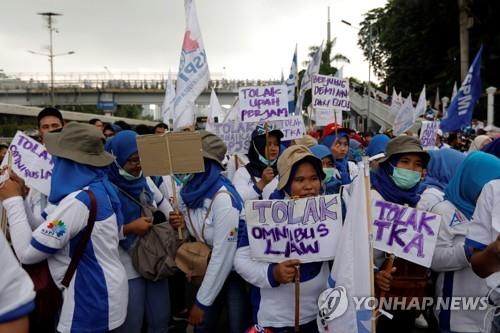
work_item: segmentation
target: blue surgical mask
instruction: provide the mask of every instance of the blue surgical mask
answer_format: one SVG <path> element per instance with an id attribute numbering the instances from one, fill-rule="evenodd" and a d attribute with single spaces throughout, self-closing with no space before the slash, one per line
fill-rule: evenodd
<path id="1" fill-rule="evenodd" d="M 393 174 L 390 176 L 394 183 L 400 188 L 404 190 L 407 190 L 412 188 L 418 184 L 421 178 L 421 173 L 412 170 L 408 170 L 403 168 L 394 167 Z"/>
<path id="2" fill-rule="evenodd" d="M 266 165 L 271 165 L 271 166 L 275 164 L 276 162 L 276 160 L 270 161 L 268 160 L 263 156 L 259 154 L 258 153 L 259 159 L 259 161 Z"/>
<path id="3" fill-rule="evenodd" d="M 326 183 L 330 181 L 330 180 L 334 178 L 335 174 L 335 169 L 330 167 L 328 168 L 323 168 L 323 171 L 325 174 L 326 175 L 324 181 Z"/>
<path id="4" fill-rule="evenodd" d="M 140 172 L 138 176 L 134 176 L 129 173 L 122 168 L 120 168 L 118 169 L 120 176 L 122 176 L 125 180 L 130 181 L 131 181 L 139 179 L 142 177 L 142 169 Z"/>

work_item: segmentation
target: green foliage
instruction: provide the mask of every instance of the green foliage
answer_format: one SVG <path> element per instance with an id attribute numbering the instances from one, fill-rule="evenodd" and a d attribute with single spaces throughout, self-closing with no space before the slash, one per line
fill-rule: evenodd
<path id="1" fill-rule="evenodd" d="M 37 127 L 36 118 L 32 117 L 19 116 L 11 115 L 0 115 L 0 137 L 14 137 L 15 133 L 19 130 L 24 131 L 36 131 Z"/>
<path id="2" fill-rule="evenodd" d="M 114 116 L 121 117 L 137 119 L 141 119 L 142 110 L 142 106 L 140 105 L 118 105 L 117 108 L 116 113 L 115 111 Z"/>

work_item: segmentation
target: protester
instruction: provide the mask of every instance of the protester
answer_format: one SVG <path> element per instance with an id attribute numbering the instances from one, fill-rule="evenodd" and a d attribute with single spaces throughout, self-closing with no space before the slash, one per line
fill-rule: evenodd
<path id="1" fill-rule="evenodd" d="M 278 181 L 276 177 L 277 173 L 276 162 L 280 152 L 280 143 L 283 133 L 278 129 L 269 126 L 268 131 L 268 137 L 266 140 L 266 127 L 260 123 L 252 133 L 248 154 L 249 163 L 237 170 L 234 176 L 233 182 L 235 187 L 244 201 L 269 198 L 269 196 L 276 188 Z"/>
<path id="2" fill-rule="evenodd" d="M 380 162 L 379 167 L 372 175 L 372 200 L 380 199 L 402 205 L 407 205 L 414 208 L 419 200 L 418 187 L 423 171 L 429 161 L 429 155 L 423 149 L 418 139 L 408 136 L 399 136 L 389 141 L 386 145 L 385 156 Z M 378 294 L 384 292 L 386 297 L 410 296 L 420 297 L 425 295 L 427 278 L 427 269 L 423 267 L 400 258 L 395 258 L 393 268 L 389 273 L 385 270 L 387 262 L 383 252 L 375 250 L 375 265 L 380 268 L 375 277 L 375 287 Z M 377 331 L 386 332 L 410 332 L 418 315 L 417 311 L 410 310 L 406 311 L 397 310 L 392 312 L 394 318 L 390 320 L 384 316 L 380 317 L 377 324 Z M 405 284 L 409 277 L 413 282 L 410 284 Z"/>
<path id="3" fill-rule="evenodd" d="M 426 175 L 423 181 L 419 183 L 421 198 L 417 205 L 418 209 L 429 211 L 438 203 L 444 200 L 444 190 L 465 158 L 465 154 L 449 148 L 446 148 L 438 150 L 429 150 L 430 159 L 426 171 Z"/>
<path id="4" fill-rule="evenodd" d="M 493 141 L 492 140 L 489 136 L 485 135 L 477 135 L 479 136 L 475 137 L 471 144 L 469 148 L 468 153 L 472 153 L 473 151 L 482 150 L 483 147 L 489 143 Z"/>
<path id="5" fill-rule="evenodd" d="M 28 333 L 29 322 L 28 315 L 35 307 L 34 297 L 35 298 L 34 286 L 31 279 L 21 267 L 13 253 L 2 231 L 0 231 L 0 256 L 2 259 L 2 270 L 0 270 L 0 332 L 5 332 Z"/>
<path id="6" fill-rule="evenodd" d="M 310 150 L 316 158 L 320 159 L 322 163 L 323 172 L 325 173 L 325 178 L 323 182 L 325 189 L 324 194 L 334 194 L 339 193 L 342 184 L 340 180 L 340 176 L 338 170 L 333 167 L 334 163 L 333 156 L 331 152 L 326 146 L 322 145 L 316 145 L 311 147 L 310 146 Z"/>
<path id="7" fill-rule="evenodd" d="M 78 240 L 87 226 L 91 205 L 89 195 L 81 190 L 88 189 L 95 195 L 97 203 L 96 222 L 75 273 L 68 287 L 63 290 L 63 303 L 57 328 L 58 332 L 105 332 L 117 328 L 125 320 L 127 304 L 127 286 L 125 270 L 119 259 L 118 244 L 123 219 L 119 200 L 105 173 L 106 167 L 113 162 L 113 157 L 104 151 L 103 136 L 94 126 L 71 122 L 59 133 L 44 133 L 44 140 L 47 149 L 54 159 L 54 167 L 51 180 L 51 191 L 48 202 L 53 206 L 48 208 L 45 220 L 36 230 L 32 231 L 28 222 L 22 197 L 24 183 L 18 177 L 11 177 L 0 190 L 0 197 L 7 212 L 13 246 L 20 263 L 31 264 L 47 259 L 52 277 L 59 288 Z"/>
<path id="8" fill-rule="evenodd" d="M 348 132 L 345 128 L 335 129 L 335 123 L 326 127 L 324 131 L 324 136 L 321 143 L 331 150 L 334 160 L 334 166 L 339 172 L 341 181 L 343 185 L 347 185 L 351 183 L 352 179 L 358 174 L 358 168 L 354 162 L 348 161 L 349 143 L 349 137 Z"/>
<path id="9" fill-rule="evenodd" d="M 302 264 L 296 259 L 286 260 L 278 264 L 274 264 L 253 260 L 250 253 L 246 224 L 242 220 L 238 229 L 239 237 L 237 254 L 234 263 L 236 269 L 241 276 L 252 285 L 252 295 L 259 295 L 252 298 L 253 319 L 254 323 L 271 330 L 273 333 L 292 332 L 294 324 L 294 312 L 292 307 L 295 303 L 293 282 L 298 268 L 300 272 L 300 333 L 318 332 L 316 321 L 318 297 L 324 289 L 330 270 L 328 262 L 319 262 Z M 282 194 L 282 198 L 302 198 L 318 196 L 321 190 L 321 182 L 324 178 L 321 161 L 317 158 L 304 146 L 294 145 L 285 150 L 278 160 L 279 182 L 277 189 Z"/>
<path id="10" fill-rule="evenodd" d="M 469 228 L 475 223 L 471 222 L 476 203 L 476 200 L 485 184 L 492 180 L 500 177 L 500 159 L 481 152 L 476 152 L 471 154 L 460 164 L 445 190 L 445 200 L 432 207 L 430 211 L 441 216 L 441 222 L 435 251 L 433 256 L 431 269 L 439 273 L 435 286 L 436 296 L 443 297 L 474 297 L 485 296 L 488 291 L 485 281 L 476 275 L 472 270 L 469 260 L 472 253 L 469 248 L 464 246 L 465 238 Z M 440 309 L 436 307 L 435 312 L 442 332 L 482 332 L 484 318 L 487 310 L 470 309 L 449 311 L 449 309 Z M 435 155 L 431 155 L 430 166 Z"/>
<path id="11" fill-rule="evenodd" d="M 162 123 L 158 123 L 158 124 L 154 126 L 154 134 L 163 134 L 167 132 L 169 128 L 168 127 L 166 124 Z"/>
<path id="12" fill-rule="evenodd" d="M 209 132 L 201 129 L 202 147 L 202 153 L 206 170 L 202 173 L 188 174 L 189 179 L 184 185 L 181 191 L 181 197 L 180 210 L 191 236 L 202 239 L 211 249 L 211 255 L 205 275 L 197 292 L 194 304 L 190 311 L 188 323 L 195 326 L 195 332 L 215 332 L 222 308 L 226 304 L 228 315 L 228 327 L 227 332 L 240 333 L 247 327 L 248 321 L 246 317 L 248 300 L 246 293 L 246 284 L 239 275 L 232 271 L 237 242 L 237 232 L 244 201 L 229 180 L 221 174 L 223 168 L 221 163 L 226 153 L 227 148 L 220 138 Z"/>
<path id="13" fill-rule="evenodd" d="M 8 145 L 4 144 L 0 144 L 0 163 L 2 162 L 7 153 L 8 149 Z"/>
<path id="14" fill-rule="evenodd" d="M 383 134 L 376 134 L 370 141 L 366 149 L 366 155 L 369 157 L 370 167 L 373 171 L 378 168 L 379 160 L 385 157 L 384 150 L 385 152 L 385 147 L 387 143 L 390 139 L 387 135 Z"/>
<path id="15" fill-rule="evenodd" d="M 104 124 L 100 119 L 96 118 L 91 118 L 88 123 L 95 126 L 98 130 L 102 132 L 104 128 Z"/>
<path id="16" fill-rule="evenodd" d="M 44 135 L 52 131 L 58 130 L 64 126 L 63 118 L 61 112 L 55 108 L 49 107 L 41 110 L 37 116 L 38 128 L 39 137 L 41 142 L 44 143 Z"/>
<path id="17" fill-rule="evenodd" d="M 121 130 L 118 126 L 111 124 L 106 124 L 103 129 L 103 135 L 104 135 L 106 139 L 108 139 L 115 135 L 115 133 L 119 132 Z"/>
<path id="18" fill-rule="evenodd" d="M 318 144 L 318 141 L 313 137 L 307 134 L 306 134 L 301 138 L 292 140 L 292 144 L 299 145 L 303 145 L 309 148 Z"/>
<path id="19" fill-rule="evenodd" d="M 451 148 L 451 146 L 445 142 L 445 138 L 443 133 L 441 129 L 439 129 L 437 130 L 436 139 L 436 147 L 439 149 L 447 148 Z"/>
<path id="20" fill-rule="evenodd" d="M 108 171 L 110 180 L 116 188 L 121 204 L 121 212 L 124 217 L 124 234 L 126 238 L 120 242 L 119 252 L 121 261 L 126 270 L 129 287 L 127 317 L 124 323 L 116 332 L 140 332 L 145 320 L 149 332 L 167 332 L 170 315 L 170 307 L 168 279 L 154 281 L 141 277 L 134 267 L 130 256 L 127 251 L 131 249 L 137 241 L 138 236 L 144 235 L 152 226 L 152 216 L 151 211 L 157 208 L 167 217 L 172 210 L 171 206 L 151 180 L 143 176 L 136 141 L 137 134 L 129 130 L 123 130 L 106 142 L 106 150 L 117 159 L 110 167 Z"/>
<path id="21" fill-rule="evenodd" d="M 497 138 L 488 144 L 484 146 L 481 150 L 484 152 L 491 154 L 497 157 L 498 158 L 500 158 L 500 138 Z"/>

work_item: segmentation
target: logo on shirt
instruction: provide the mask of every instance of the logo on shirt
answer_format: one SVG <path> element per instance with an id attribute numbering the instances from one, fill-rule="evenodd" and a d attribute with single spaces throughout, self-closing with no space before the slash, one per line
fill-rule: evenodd
<path id="1" fill-rule="evenodd" d="M 229 233 L 228 240 L 229 241 L 237 241 L 238 233 L 238 227 L 234 227 L 236 228 L 232 228 Z"/>
<path id="2" fill-rule="evenodd" d="M 46 225 L 46 228 L 42 229 L 42 233 L 46 235 L 59 238 L 63 236 L 65 234 L 66 230 L 66 226 L 62 220 L 53 220 Z"/>
<path id="3" fill-rule="evenodd" d="M 455 211 L 454 215 L 453 216 L 449 225 L 450 227 L 454 227 L 456 225 L 461 224 L 466 222 L 466 220 L 464 216 L 459 211 Z"/>

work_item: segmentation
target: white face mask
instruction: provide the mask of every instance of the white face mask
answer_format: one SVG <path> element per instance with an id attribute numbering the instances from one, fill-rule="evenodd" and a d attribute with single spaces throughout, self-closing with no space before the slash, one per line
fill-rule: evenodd
<path id="1" fill-rule="evenodd" d="M 125 180 L 130 181 L 136 180 L 142 177 L 142 169 L 140 172 L 138 176 L 134 176 L 129 173 L 122 168 L 120 168 L 118 169 L 120 176 L 122 176 Z"/>

